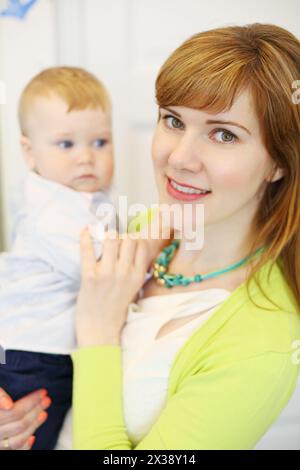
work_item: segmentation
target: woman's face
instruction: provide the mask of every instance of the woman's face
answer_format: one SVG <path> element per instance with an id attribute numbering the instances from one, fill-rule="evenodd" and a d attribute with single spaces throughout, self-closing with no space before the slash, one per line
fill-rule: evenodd
<path id="1" fill-rule="evenodd" d="M 249 91 L 244 91 L 234 102 L 230 111 L 215 115 L 191 108 L 180 106 L 171 106 L 167 108 L 160 108 L 160 117 L 154 135 L 152 147 L 152 155 L 156 180 L 161 204 L 192 204 L 193 228 L 199 225 L 195 218 L 195 207 L 200 204 L 204 204 L 204 226 L 229 222 L 233 219 L 239 223 L 249 223 L 255 213 L 259 203 L 259 198 L 267 184 L 267 181 L 274 181 L 282 176 L 279 170 L 271 177 L 274 164 L 263 144 L 257 117 L 254 111 Z M 199 194 L 199 190 L 210 190 L 211 192 L 205 195 Z"/>

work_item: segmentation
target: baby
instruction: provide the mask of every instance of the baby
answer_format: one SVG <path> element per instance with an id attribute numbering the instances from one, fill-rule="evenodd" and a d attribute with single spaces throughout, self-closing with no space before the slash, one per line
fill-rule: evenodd
<path id="1" fill-rule="evenodd" d="M 19 105 L 19 119 L 21 131 L 21 147 L 28 169 L 25 187 L 25 206 L 18 218 L 16 234 L 11 251 L 0 256 L 0 344 L 6 353 L 6 364 L 0 364 L 0 385 L 15 401 L 36 389 L 45 388 L 52 400 L 46 421 L 37 431 L 33 449 L 53 449 L 66 414 L 71 405 L 72 395 L 72 365 L 70 354 L 76 345 L 73 318 L 74 309 L 80 283 L 80 261 L 79 240 L 81 231 L 87 224 L 99 234 L 102 225 L 98 216 L 100 207 L 114 207 L 111 186 L 113 174 L 113 149 L 111 129 L 111 104 L 107 93 L 102 83 L 90 73 L 80 68 L 70 67 L 53 67 L 43 71 L 32 79 L 22 93 Z M 94 243 L 97 257 L 101 256 L 101 238 Z M 104 227 L 120 229 L 113 223 Z"/>

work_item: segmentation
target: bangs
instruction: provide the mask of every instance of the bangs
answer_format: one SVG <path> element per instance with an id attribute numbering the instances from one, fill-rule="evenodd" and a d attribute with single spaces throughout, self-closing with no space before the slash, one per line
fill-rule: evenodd
<path id="1" fill-rule="evenodd" d="M 199 38 L 196 46 L 192 39 L 180 47 L 170 56 L 161 69 L 156 81 L 156 98 L 158 106 L 184 106 L 208 111 L 212 113 L 221 113 L 229 110 L 238 94 L 251 85 L 251 60 L 246 61 L 245 57 L 237 58 L 233 48 L 227 50 L 226 45 L 218 46 L 215 41 L 213 45 L 206 37 L 199 48 Z M 197 54 L 194 53 L 197 46 Z"/>

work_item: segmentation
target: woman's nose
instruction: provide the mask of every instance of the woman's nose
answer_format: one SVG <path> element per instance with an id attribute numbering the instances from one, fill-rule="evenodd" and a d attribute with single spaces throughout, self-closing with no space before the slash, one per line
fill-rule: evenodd
<path id="1" fill-rule="evenodd" d="M 173 149 L 169 156 L 168 163 L 176 170 L 181 170 L 185 169 L 194 172 L 198 172 L 202 169 L 202 165 L 200 145 L 198 140 L 189 138 L 183 136 L 177 143 Z"/>

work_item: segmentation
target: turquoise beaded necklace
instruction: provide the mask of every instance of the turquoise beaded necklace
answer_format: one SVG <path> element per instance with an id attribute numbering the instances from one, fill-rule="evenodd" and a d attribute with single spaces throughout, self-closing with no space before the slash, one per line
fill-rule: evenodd
<path id="1" fill-rule="evenodd" d="M 202 275 L 198 274 L 188 277 L 186 277 L 181 274 L 168 274 L 168 267 L 180 242 L 178 239 L 174 239 L 171 244 L 163 249 L 157 258 L 153 266 L 153 275 L 158 284 L 162 285 L 168 288 L 181 285 L 185 286 L 195 282 L 200 282 L 207 279 L 212 278 L 235 269 L 247 263 L 246 262 L 266 249 L 264 246 L 259 248 L 251 255 L 244 258 L 240 261 L 231 265 L 225 269 L 216 271 Z"/>

